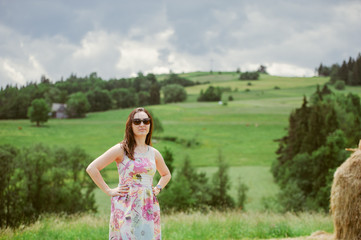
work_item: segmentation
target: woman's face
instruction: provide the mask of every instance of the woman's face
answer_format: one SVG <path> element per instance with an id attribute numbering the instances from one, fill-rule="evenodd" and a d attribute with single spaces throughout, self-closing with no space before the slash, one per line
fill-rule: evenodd
<path id="1" fill-rule="evenodd" d="M 148 119 L 149 121 L 148 122 L 150 123 L 150 121 L 149 117 L 145 112 L 137 112 L 134 116 L 133 118 L 132 127 L 133 132 L 135 136 L 146 136 L 149 132 L 150 128 L 150 124 L 146 124 L 144 124 L 143 120 L 146 119 Z M 142 120 L 139 125 L 136 125 L 135 122 L 136 121 L 140 122 L 137 120 Z"/>

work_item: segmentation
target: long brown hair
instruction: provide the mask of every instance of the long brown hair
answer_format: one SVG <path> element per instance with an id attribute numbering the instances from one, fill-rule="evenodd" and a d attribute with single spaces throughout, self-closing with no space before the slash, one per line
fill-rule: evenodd
<path id="1" fill-rule="evenodd" d="M 150 124 L 149 131 L 146 137 L 145 143 L 148 145 L 152 146 L 151 140 L 153 128 L 153 119 L 151 115 L 146 109 L 142 108 L 136 108 L 130 113 L 126 122 L 125 136 L 124 137 L 123 141 L 121 142 L 126 155 L 129 157 L 127 158 L 134 160 L 134 150 L 136 146 L 136 143 L 133 130 L 132 127 L 132 122 L 134 118 L 134 115 L 139 112 L 145 112 L 148 116 L 150 119 Z"/>

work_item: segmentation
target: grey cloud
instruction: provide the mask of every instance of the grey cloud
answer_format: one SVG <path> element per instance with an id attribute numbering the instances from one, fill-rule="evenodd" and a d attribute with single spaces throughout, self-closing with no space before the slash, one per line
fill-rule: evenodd
<path id="1" fill-rule="evenodd" d="M 183 71 L 194 70 L 209 70 L 210 59 L 214 59 L 214 67 L 233 69 L 247 65 L 267 63 L 284 63 L 309 69 L 313 69 L 321 62 L 329 64 L 357 55 L 361 48 L 361 31 L 361 3 L 357 1 L 320 0 L 292 1 L 277 0 L 245 1 L 231 0 L 223 2 L 218 0 L 177 1 L 173 0 L 149 1 L 121 1 L 113 0 L 104 2 L 95 0 L 83 1 L 0 0 L 0 60 L 16 63 L 17 70 L 27 78 L 35 74 L 28 62 L 29 56 L 33 56 L 50 76 L 56 80 L 71 73 L 87 74 L 96 70 L 101 77 L 126 77 L 139 70 L 148 71 L 155 69 L 179 68 Z M 89 55 L 74 57 L 75 53 L 81 51 L 85 40 L 98 41 L 92 46 Z M 1 85 L 10 80 L 0 65 Z M 130 54 L 138 54 L 143 47 L 148 53 L 140 58 Z M 126 51 L 131 59 L 122 59 L 119 51 Z M 105 38 L 96 40 L 92 33 L 103 34 Z M 123 68 L 116 67 L 121 58 L 122 63 L 131 64 Z M 166 38 L 156 36 L 168 31 L 172 33 Z M 175 57 L 173 64 L 168 61 L 169 56 Z M 161 44 L 156 44 L 153 39 L 160 39 Z"/>

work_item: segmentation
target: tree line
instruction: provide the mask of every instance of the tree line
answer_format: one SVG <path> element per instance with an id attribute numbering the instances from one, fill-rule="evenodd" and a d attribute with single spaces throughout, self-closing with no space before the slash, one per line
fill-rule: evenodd
<path id="1" fill-rule="evenodd" d="M 361 55 L 360 52 L 355 60 L 351 56 L 348 61 L 344 60 L 343 61 L 341 67 L 340 65 L 336 63 L 331 65 L 332 66 L 326 66 L 321 63 L 319 67 L 316 70 L 319 76 L 330 76 L 330 83 L 333 84 L 337 82 L 337 81 L 341 81 L 345 83 L 347 85 L 355 86 L 357 85 L 361 85 Z"/>
<path id="2" fill-rule="evenodd" d="M 67 104 L 67 113 L 69 117 L 84 117 L 87 112 L 104 111 L 111 109 L 160 104 L 161 100 L 160 95 L 162 90 L 165 97 L 164 100 L 165 103 L 171 102 L 184 101 L 186 98 L 185 86 L 191 86 L 199 83 L 181 77 L 176 74 L 172 73 L 164 81 L 157 81 L 156 76 L 152 73 L 145 75 L 141 72 L 134 78 L 128 78 L 104 80 L 95 73 L 85 77 L 78 77 L 73 74 L 66 79 L 51 83 L 49 79 L 42 75 L 40 83 L 30 82 L 25 85 L 20 87 L 8 85 L 4 88 L 0 88 L 0 119 L 23 119 L 29 117 L 29 108 L 35 99 L 44 99 L 49 107 L 53 103 L 62 103 Z"/>
<path id="3" fill-rule="evenodd" d="M 338 166 L 347 159 L 346 147 L 351 147 L 357 144 L 361 135 L 361 104 L 359 95 L 348 93 L 347 95 L 339 94 L 334 94 L 325 84 L 321 90 L 318 86 L 316 91 L 309 100 L 304 97 L 302 106 L 293 111 L 289 118 L 288 134 L 282 138 L 277 140 L 279 143 L 279 147 L 277 151 L 278 158 L 272 163 L 272 171 L 274 178 L 281 189 L 277 201 L 279 201 L 286 211 L 320 210 L 321 209 L 328 213 L 329 207 L 330 191 L 334 173 Z"/>

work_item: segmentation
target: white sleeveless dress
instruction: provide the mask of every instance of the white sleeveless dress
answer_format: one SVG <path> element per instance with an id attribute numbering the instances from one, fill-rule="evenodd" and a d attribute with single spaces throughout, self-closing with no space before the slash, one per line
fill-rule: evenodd
<path id="1" fill-rule="evenodd" d="M 125 196 L 117 196 L 111 198 L 111 213 L 109 229 L 109 240 L 140 239 L 144 240 L 151 239 L 161 239 L 160 210 L 158 201 L 153 193 L 152 188 L 153 177 L 156 171 L 155 156 L 155 152 L 153 147 L 149 146 L 146 153 L 138 154 L 134 154 L 135 160 L 131 160 L 125 154 L 122 162 L 117 165 L 119 176 L 119 185 L 125 185 L 129 186 L 129 193 Z"/>

